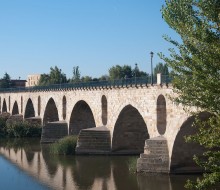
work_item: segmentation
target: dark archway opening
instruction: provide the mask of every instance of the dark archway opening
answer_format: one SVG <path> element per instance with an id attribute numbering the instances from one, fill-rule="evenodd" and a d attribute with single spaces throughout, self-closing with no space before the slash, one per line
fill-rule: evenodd
<path id="1" fill-rule="evenodd" d="M 21 95 L 21 113 L 23 113 L 23 97 Z"/>
<path id="2" fill-rule="evenodd" d="M 115 151 L 125 153 L 129 153 L 138 154 L 144 152 L 144 147 L 146 138 L 147 139 L 149 139 L 149 135 L 147 129 L 147 127 L 142 116 L 140 114 L 137 109 L 130 105 L 126 106 L 126 108 L 125 106 L 119 115 L 114 128 L 112 143 L 112 151 Z"/>
<path id="3" fill-rule="evenodd" d="M 66 118 L 66 107 L 67 101 L 66 103 L 66 98 L 67 97 L 63 96 L 63 101 L 62 102 L 63 108 L 62 112 L 63 110 L 63 120 L 67 119 Z"/>
<path id="4" fill-rule="evenodd" d="M 177 173 L 192 172 L 196 173 L 198 172 L 202 172 L 202 169 L 193 161 L 193 157 L 194 155 L 201 156 L 204 151 L 205 151 L 204 147 L 196 143 L 190 142 L 186 143 L 185 138 L 185 136 L 192 135 L 196 133 L 197 132 L 197 128 L 196 127 L 192 127 L 193 122 L 195 121 L 195 117 L 191 116 L 183 123 L 175 139 L 175 141 L 173 146 L 172 157 L 171 155 L 170 172 L 173 173 Z M 199 116 L 201 120 L 204 120 L 210 117 L 210 114 L 206 112 L 202 112 Z"/>
<path id="5" fill-rule="evenodd" d="M 13 115 L 19 114 L 19 111 L 17 102 L 16 100 L 13 106 L 12 112 L 12 116 Z"/>
<path id="6" fill-rule="evenodd" d="M 25 111 L 24 118 L 35 117 L 35 112 L 33 104 L 31 99 L 29 98 L 26 105 Z"/>
<path id="7" fill-rule="evenodd" d="M 10 95 L 8 101 L 9 101 L 9 105 L 8 108 L 10 112 L 11 103 L 11 100 Z"/>
<path id="8" fill-rule="evenodd" d="M 107 100 L 106 96 L 103 95 L 102 98 L 101 102 L 102 104 L 102 121 L 103 125 L 106 125 L 107 123 Z"/>
<path id="9" fill-rule="evenodd" d="M 51 98 L 50 98 L 46 106 L 46 107 L 43 120 L 43 124 L 45 124 L 49 122 L 59 121 L 58 112 L 56 105 L 53 99 Z"/>
<path id="10" fill-rule="evenodd" d="M 39 95 L 38 97 L 38 116 L 40 116 L 41 108 L 41 99 Z"/>
<path id="11" fill-rule="evenodd" d="M 70 120 L 69 129 L 69 134 L 72 135 L 78 135 L 81 129 L 91 128 L 96 127 L 94 117 L 92 112 L 89 106 L 85 101 L 81 100 L 82 101 L 77 102 L 72 111 Z"/>
<path id="12" fill-rule="evenodd" d="M 157 128 L 160 135 L 163 135 L 165 133 L 166 129 L 166 128 L 167 120 L 166 122 L 167 117 L 166 106 L 166 101 L 163 95 L 159 95 L 157 101 Z"/>
<path id="13" fill-rule="evenodd" d="M 7 112 L 7 107 L 5 99 L 3 101 L 2 112 Z"/>

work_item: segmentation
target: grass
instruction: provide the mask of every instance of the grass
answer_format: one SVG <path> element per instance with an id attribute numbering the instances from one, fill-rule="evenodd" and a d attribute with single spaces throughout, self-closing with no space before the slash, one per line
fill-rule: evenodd
<path id="1" fill-rule="evenodd" d="M 69 136 L 65 137 L 61 139 L 57 142 L 53 144 L 50 145 L 50 151 L 52 154 L 65 155 L 73 155 L 75 154 L 75 150 L 77 142 L 77 136 Z"/>
<path id="2" fill-rule="evenodd" d="M 138 157 L 130 157 L 127 162 L 128 164 L 129 172 L 132 173 L 136 173 L 137 169 L 137 161 Z"/>

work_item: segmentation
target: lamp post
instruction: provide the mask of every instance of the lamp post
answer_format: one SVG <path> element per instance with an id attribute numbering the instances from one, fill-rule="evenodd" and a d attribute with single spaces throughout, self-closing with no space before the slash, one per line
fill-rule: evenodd
<path id="1" fill-rule="evenodd" d="M 155 54 L 151 51 L 150 53 L 151 57 L 151 85 L 153 85 L 153 67 L 152 69 L 153 65 L 152 61 L 153 59 L 153 54 Z"/>
<path id="2" fill-rule="evenodd" d="M 137 67 L 137 63 L 135 63 L 135 68 L 134 72 L 135 76 L 135 86 L 137 84 L 136 77 Z"/>

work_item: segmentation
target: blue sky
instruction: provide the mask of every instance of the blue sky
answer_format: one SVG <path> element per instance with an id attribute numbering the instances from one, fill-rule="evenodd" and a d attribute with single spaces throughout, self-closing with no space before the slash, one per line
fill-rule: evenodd
<path id="1" fill-rule="evenodd" d="M 178 37 L 163 20 L 161 14 L 160 9 L 165 2 L 162 0 L 0 0 L 0 77 L 1 79 L 6 71 L 13 79 L 26 79 L 28 74 L 49 73 L 51 67 L 58 66 L 68 77 L 72 77 L 72 70 L 74 66 L 79 66 L 80 70 L 82 76 L 88 75 L 94 77 L 99 77 L 104 74 L 108 74 L 108 69 L 112 66 L 117 64 L 122 65 L 131 65 L 133 68 L 136 62 L 142 71 L 150 72 L 150 53 L 152 50 L 155 54 L 153 61 L 154 65 L 161 61 L 155 53 L 162 52 L 168 55 L 168 48 L 173 47 L 161 37 L 163 34 L 167 34 L 176 40 Z"/>

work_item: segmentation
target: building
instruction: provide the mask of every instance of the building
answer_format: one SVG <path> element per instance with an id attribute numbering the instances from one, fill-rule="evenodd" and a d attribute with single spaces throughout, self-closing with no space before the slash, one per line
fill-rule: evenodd
<path id="1" fill-rule="evenodd" d="M 28 75 L 26 85 L 26 87 L 29 87 L 38 85 L 41 75 L 42 74 L 35 74 L 31 75 Z"/>

